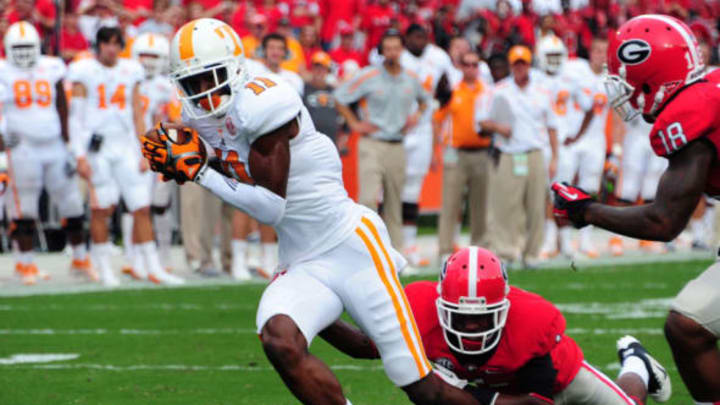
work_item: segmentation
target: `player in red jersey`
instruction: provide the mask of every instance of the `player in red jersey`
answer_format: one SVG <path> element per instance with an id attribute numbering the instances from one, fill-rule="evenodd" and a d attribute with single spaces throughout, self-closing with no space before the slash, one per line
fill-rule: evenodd
<path id="1" fill-rule="evenodd" d="M 439 282 L 421 281 L 406 285 L 405 292 L 414 314 L 427 356 L 434 364 L 435 371 L 450 383 L 472 392 L 481 404 L 502 405 L 537 405 L 541 404 L 576 405 L 634 405 L 644 403 L 648 394 L 659 402 L 667 401 L 671 393 L 670 382 L 663 367 L 651 357 L 635 338 L 627 336 L 618 341 L 619 356 L 623 366 L 617 384 L 586 362 L 581 349 L 565 332 L 565 319 L 556 307 L 540 296 L 509 285 L 506 271 L 497 257 L 489 251 L 476 247 L 461 249 L 448 259 L 443 269 Z M 342 351 L 354 357 L 378 358 L 373 343 L 355 328 L 345 323 L 337 322 L 320 334 L 323 338 Z"/>
<path id="2" fill-rule="evenodd" d="M 632 207 L 611 207 L 596 202 L 580 189 L 561 184 L 554 184 L 556 216 L 566 219 L 578 228 L 590 224 L 621 234 L 640 239 L 671 241 L 684 229 L 703 194 L 720 197 L 720 71 L 707 72 L 697 42 L 690 29 L 682 22 L 672 17 L 661 15 L 642 15 L 634 18 L 622 25 L 608 51 L 609 70 L 605 81 L 611 104 L 622 118 L 630 120 L 640 112 L 647 122 L 654 124 L 650 134 L 650 142 L 656 154 L 668 159 L 668 166 L 659 183 L 655 200 L 650 204 Z M 686 285 L 673 302 L 665 326 L 665 333 L 681 376 L 697 404 L 720 402 L 720 352 L 717 344 L 720 331 L 720 261 Z"/>

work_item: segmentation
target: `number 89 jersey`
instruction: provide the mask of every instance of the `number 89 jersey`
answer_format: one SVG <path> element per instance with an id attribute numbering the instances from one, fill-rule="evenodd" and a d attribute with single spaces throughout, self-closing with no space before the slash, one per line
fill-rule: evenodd
<path id="1" fill-rule="evenodd" d="M 4 60 L 0 60 L 0 104 L 2 104 L 7 127 L 6 131 L 10 134 L 16 134 L 25 139 L 36 141 L 44 141 L 59 137 L 61 132 L 60 121 L 56 106 L 56 85 L 66 74 L 65 64 L 57 57 L 41 56 L 33 67 L 29 69 L 21 69 Z"/>
<path id="2" fill-rule="evenodd" d="M 720 68 L 708 74 L 705 79 L 694 83 L 679 91 L 661 110 L 650 133 L 650 142 L 656 155 L 667 158 L 682 149 L 689 143 L 695 141 L 707 142 L 713 146 L 716 157 L 710 169 L 706 183 L 705 192 L 716 198 L 720 198 Z"/>
<path id="3" fill-rule="evenodd" d="M 145 76 L 142 67 L 136 60 L 119 58 L 113 67 L 104 66 L 94 58 L 89 58 L 72 63 L 69 68 L 68 79 L 71 83 L 80 83 L 85 87 L 87 96 L 86 113 L 86 125 L 91 134 L 105 135 L 107 141 L 116 141 L 125 142 L 135 137 L 135 130 L 133 118 L 132 96 L 134 88 Z"/>

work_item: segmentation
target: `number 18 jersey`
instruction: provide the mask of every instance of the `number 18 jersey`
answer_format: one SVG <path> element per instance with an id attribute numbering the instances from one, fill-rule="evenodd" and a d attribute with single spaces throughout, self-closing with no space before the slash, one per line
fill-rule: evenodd
<path id="1" fill-rule="evenodd" d="M 6 121 L 6 131 L 10 134 L 18 135 L 22 138 L 34 141 L 45 141 L 59 137 L 61 132 L 60 121 L 56 105 L 56 84 L 66 75 L 66 67 L 60 58 L 45 56 L 41 56 L 35 66 L 29 69 L 21 69 L 4 60 L 0 60 L 0 101 Z"/>

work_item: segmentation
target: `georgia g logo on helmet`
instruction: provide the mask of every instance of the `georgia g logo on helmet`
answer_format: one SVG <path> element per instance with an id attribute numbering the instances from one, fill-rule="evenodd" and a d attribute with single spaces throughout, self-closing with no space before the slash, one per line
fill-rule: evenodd
<path id="1" fill-rule="evenodd" d="M 619 47 L 617 52 L 618 58 L 621 62 L 627 65 L 634 65 L 639 64 L 647 60 L 651 53 L 651 46 L 646 41 L 638 39 L 633 39 L 625 42 Z"/>

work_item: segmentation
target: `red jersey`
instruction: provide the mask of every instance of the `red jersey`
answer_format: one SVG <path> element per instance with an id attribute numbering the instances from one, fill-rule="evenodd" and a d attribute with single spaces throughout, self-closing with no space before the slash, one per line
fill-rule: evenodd
<path id="1" fill-rule="evenodd" d="M 540 296 L 512 286 L 508 296 L 510 307 L 506 323 L 499 343 L 491 357 L 482 366 L 461 364 L 446 343 L 443 330 L 439 322 L 436 306 L 436 301 L 438 297 L 437 282 L 419 281 L 406 286 L 405 291 L 414 314 L 427 356 L 433 363 L 437 363 L 453 372 L 459 377 L 473 383 L 491 388 L 505 394 L 526 394 L 519 387 L 527 385 L 527 381 L 519 381 L 518 372 L 530 361 L 537 358 L 550 355 L 553 367 L 557 372 L 551 392 L 556 393 L 566 388 L 575 377 L 583 362 L 583 353 L 573 339 L 565 335 L 565 319 L 557 308 Z"/>
<path id="2" fill-rule="evenodd" d="M 720 199 L 720 69 L 711 72 L 702 80 L 679 91 L 661 111 L 656 120 L 650 133 L 650 140 L 654 151 L 659 156 L 668 158 L 676 152 L 682 149 L 690 142 L 701 139 L 711 144 L 715 150 L 715 157 L 706 180 L 705 193 Z M 699 106 L 704 111 L 698 111 Z"/>

